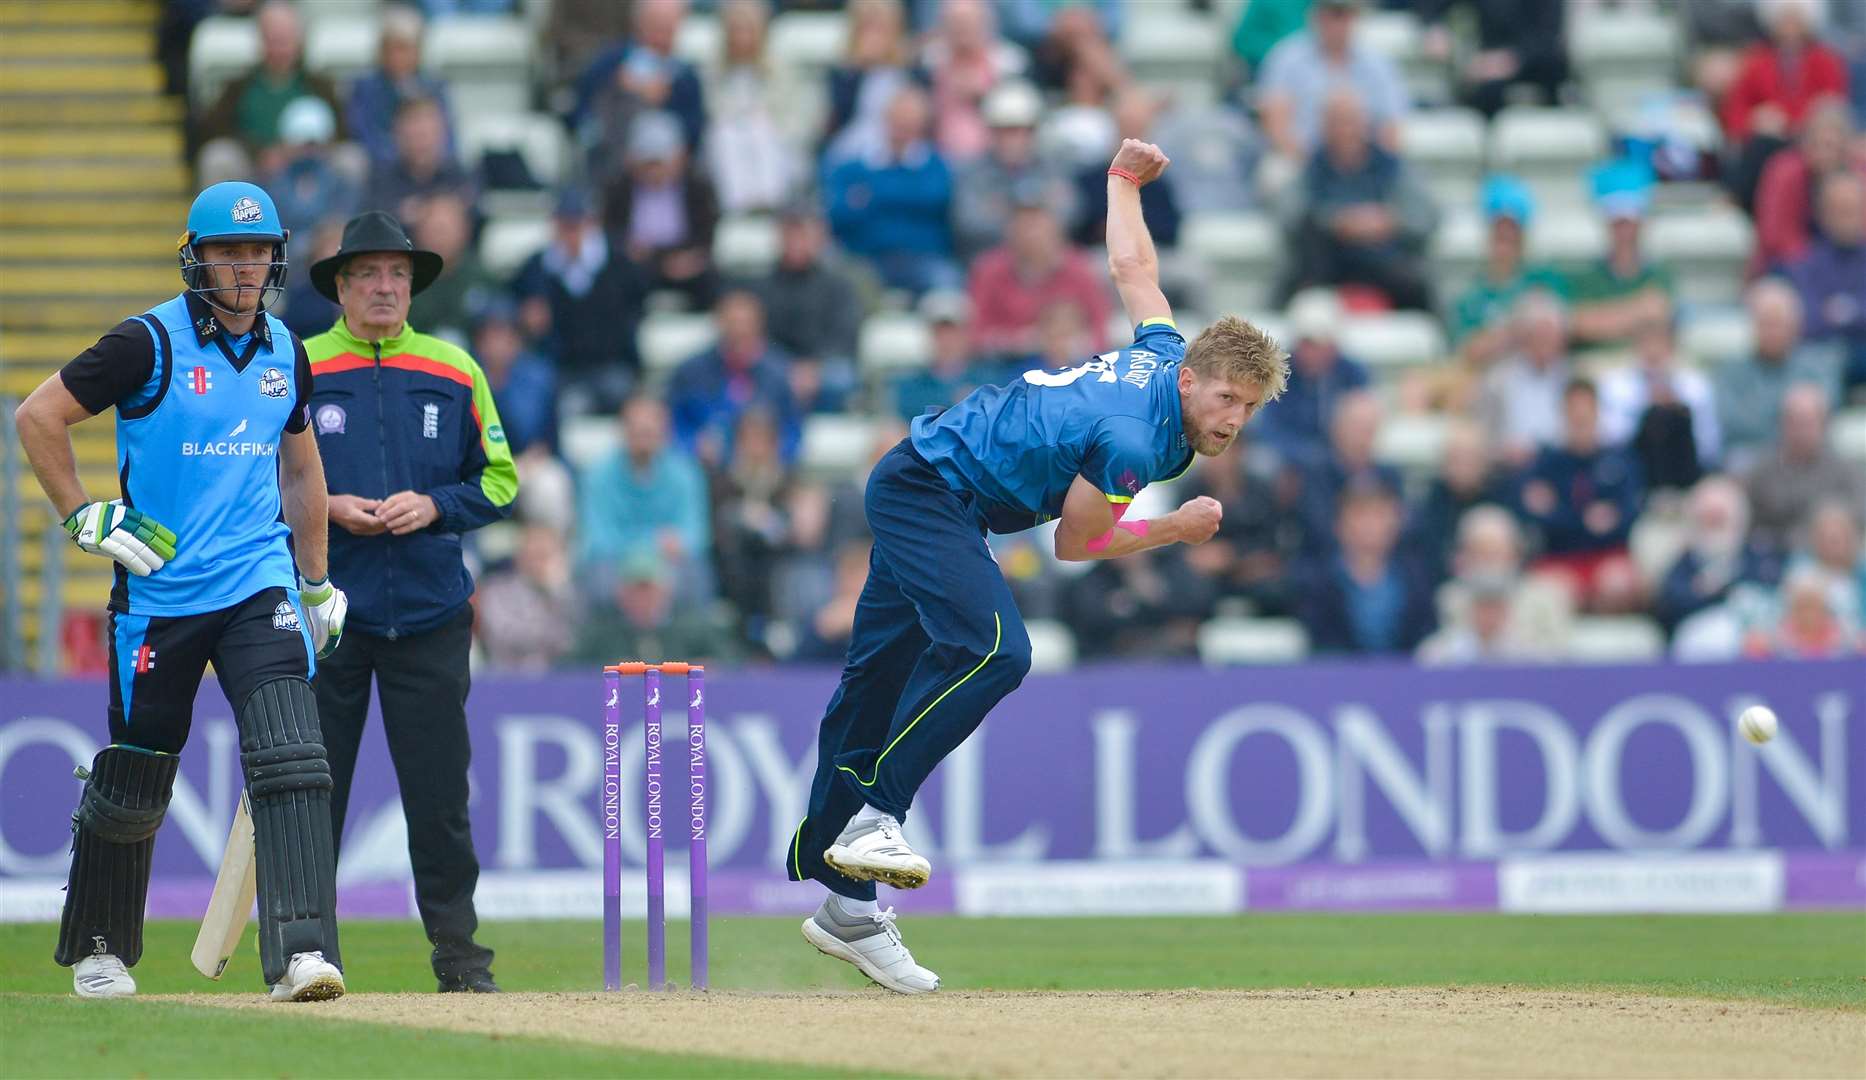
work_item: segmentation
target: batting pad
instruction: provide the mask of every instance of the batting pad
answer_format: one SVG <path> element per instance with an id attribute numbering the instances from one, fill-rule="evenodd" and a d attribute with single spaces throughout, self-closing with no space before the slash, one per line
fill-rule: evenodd
<path id="1" fill-rule="evenodd" d="M 332 780 L 318 721 L 315 696 L 307 680 L 287 676 L 266 682 L 252 692 L 238 714 L 242 756 L 255 831 L 256 875 L 262 969 L 268 985 L 283 979 L 291 955 L 320 950 L 327 961 L 340 966 L 334 890 L 335 862 L 330 803 Z"/>
<path id="2" fill-rule="evenodd" d="M 165 815 L 179 763 L 179 757 L 111 745 L 94 757 L 78 808 L 73 814 L 73 853 L 55 960 L 67 967 L 96 952 L 115 954 L 126 966 L 136 965 L 142 953 L 144 915 L 156 833 Z"/>

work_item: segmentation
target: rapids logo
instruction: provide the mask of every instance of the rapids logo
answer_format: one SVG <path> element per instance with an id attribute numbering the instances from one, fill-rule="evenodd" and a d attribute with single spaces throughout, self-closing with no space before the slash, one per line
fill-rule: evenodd
<path id="1" fill-rule="evenodd" d="M 272 624 L 276 630 L 295 632 L 301 632 L 301 625 L 296 611 L 289 601 L 282 601 L 276 606 L 272 619 Z"/>
<path id="2" fill-rule="evenodd" d="M 234 222 L 242 224 L 256 223 L 263 220 L 264 212 L 262 208 L 256 201 L 249 197 L 242 197 L 234 203 L 231 209 L 231 217 Z"/>
<path id="3" fill-rule="evenodd" d="M 269 398 L 283 398 L 289 393 L 289 386 L 284 375 L 277 368 L 269 368 L 262 374 L 259 384 L 259 388 L 262 395 Z"/>
<path id="4" fill-rule="evenodd" d="M 181 456 L 271 456 L 276 453 L 276 442 L 235 441 L 247 428 L 249 422 L 244 419 L 223 439 L 218 441 L 200 442 L 185 442 L 181 444 Z"/>

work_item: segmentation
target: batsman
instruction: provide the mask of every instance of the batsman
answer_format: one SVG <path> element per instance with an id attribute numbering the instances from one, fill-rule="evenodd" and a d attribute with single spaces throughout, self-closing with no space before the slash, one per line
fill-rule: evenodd
<path id="1" fill-rule="evenodd" d="M 1020 531 L 1056 518 L 1055 554 L 1069 561 L 1108 559 L 1173 543 L 1200 544 L 1215 535 L 1223 510 L 1216 500 L 1201 496 L 1150 522 L 1127 516 L 1134 497 L 1148 484 L 1182 475 L 1197 454 L 1220 455 L 1259 409 L 1283 393 L 1288 358 L 1271 338 L 1238 317 L 1221 318 L 1188 345 L 1158 284 L 1157 256 L 1141 214 L 1139 190 L 1170 164 L 1158 146 L 1126 139 L 1109 168 L 1106 240 L 1112 279 L 1135 331 L 1133 344 L 1061 370 L 1032 370 L 1007 385 L 982 387 L 949 409 L 915 419 L 907 437 L 875 465 L 865 493 L 865 514 L 875 539 L 842 677 L 822 719 L 810 805 L 790 844 L 789 877 L 823 883 L 830 894 L 801 929 L 818 950 L 850 963 L 883 987 L 909 995 L 937 990 L 939 977 L 914 961 L 894 923 L 893 909 L 879 909 L 874 883 L 912 889 L 927 883 L 932 867 L 902 836 L 901 825 L 923 781 L 1025 677 L 1031 663 L 1031 641 L 984 536 Z"/>
<path id="2" fill-rule="evenodd" d="M 74 989 L 83 998 L 134 994 L 155 835 L 165 817 L 198 688 L 209 661 L 237 718 L 243 767 L 256 834 L 261 963 L 274 1001 L 321 1000 L 344 993 L 335 913 L 329 770 L 310 681 L 318 658 L 338 647 L 347 603 L 326 577 L 326 487 L 307 412 L 313 382 L 305 347 L 268 309 L 286 285 L 288 235 L 267 192 L 247 182 L 226 182 L 204 189 L 193 202 L 179 247 L 182 293 L 119 324 L 33 391 L 16 412 L 21 443 L 37 478 L 79 548 L 117 563 L 109 607 L 109 741 L 88 770 L 73 821 L 72 859 L 55 960 L 73 969 Z M 96 499 L 80 483 L 68 427 L 115 408 L 119 497 Z"/>

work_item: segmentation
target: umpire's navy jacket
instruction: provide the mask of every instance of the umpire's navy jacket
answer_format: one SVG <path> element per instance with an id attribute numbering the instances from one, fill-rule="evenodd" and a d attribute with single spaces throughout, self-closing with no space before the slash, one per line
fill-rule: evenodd
<path id="1" fill-rule="evenodd" d="M 330 529 L 330 574 L 350 599 L 347 627 L 393 638 L 430 629 L 443 623 L 468 601 L 474 586 L 461 555 L 461 534 L 510 515 L 518 479 L 484 372 L 463 349 L 403 326 L 396 336 L 370 343 L 353 335 L 341 317 L 331 329 L 304 342 L 314 375 L 311 414 L 330 492 L 379 499 L 407 489 L 432 497 L 440 513 L 435 523 L 413 534 L 356 536 L 335 525 Z"/>

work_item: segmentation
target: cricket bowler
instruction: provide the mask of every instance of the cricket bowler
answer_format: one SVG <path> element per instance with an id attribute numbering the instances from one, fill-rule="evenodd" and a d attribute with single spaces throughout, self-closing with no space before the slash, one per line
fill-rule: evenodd
<path id="1" fill-rule="evenodd" d="M 864 509 L 875 540 L 844 669 L 822 721 L 808 813 L 793 836 L 787 863 L 791 880 L 818 880 L 830 893 L 802 927 L 806 940 L 891 990 L 909 995 L 938 989 L 938 975 L 914 962 L 888 909 L 877 904 L 875 882 L 915 889 L 929 880 L 931 865 L 904 840 L 900 825 L 926 777 L 1030 670 L 1031 645 L 1013 598 L 986 544 L 985 534 L 1017 532 L 1057 518 L 1056 556 L 1071 561 L 1107 559 L 1173 543 L 1201 544 L 1214 535 L 1223 513 L 1218 501 L 1202 496 L 1153 521 L 1127 518 L 1126 512 L 1143 486 L 1182 475 L 1197 454 L 1219 455 L 1257 411 L 1284 392 L 1288 357 L 1265 333 L 1236 317 L 1221 318 L 1188 346 L 1158 285 L 1158 260 L 1140 211 L 1139 190 L 1170 164 L 1157 146 L 1126 139 L 1108 169 L 1107 245 L 1112 279 L 1135 331 L 1134 344 L 1062 370 L 1033 370 L 1006 385 L 981 388 L 947 410 L 923 416 L 870 473 Z"/>
<path id="2" fill-rule="evenodd" d="M 284 291 L 288 235 L 267 192 L 251 183 L 227 182 L 204 189 L 193 202 L 179 247 L 182 293 L 118 325 L 34 390 L 16 411 L 21 444 L 39 482 L 79 548 L 117 563 L 109 608 L 109 743 L 92 761 L 73 820 L 73 857 L 54 959 L 73 969 L 74 991 L 83 998 L 133 995 L 155 836 L 165 816 L 200 682 L 210 661 L 236 718 L 256 840 L 261 964 L 274 1001 L 322 1000 L 343 994 L 334 899 L 334 854 L 329 797 L 332 784 L 311 684 L 317 658 L 337 648 L 348 604 L 327 578 L 326 487 L 315 439 L 307 427 L 312 378 L 305 347 L 266 307 Z M 84 492 L 67 428 L 114 407 L 120 497 L 103 502 Z"/>

